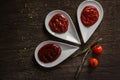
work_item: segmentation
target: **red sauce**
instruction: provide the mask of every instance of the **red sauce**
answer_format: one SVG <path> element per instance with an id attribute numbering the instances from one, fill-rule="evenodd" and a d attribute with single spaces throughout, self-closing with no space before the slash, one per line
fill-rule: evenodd
<path id="1" fill-rule="evenodd" d="M 47 44 L 45 45 L 39 50 L 38 55 L 39 58 L 42 62 L 47 63 L 52 62 L 58 58 L 59 57 L 61 53 L 61 49 L 58 45 L 50 43 L 51 44 Z"/>
<path id="2" fill-rule="evenodd" d="M 59 14 L 54 15 L 51 20 L 50 19 L 49 25 L 52 31 L 59 33 L 65 33 L 68 29 L 68 23 L 69 25 L 68 20 L 64 15 L 57 13 Z"/>
<path id="3" fill-rule="evenodd" d="M 93 6 L 86 6 L 83 10 L 81 14 L 81 20 L 83 24 L 87 27 L 88 27 L 96 23 L 97 19 L 98 21 L 99 14 L 98 10 Z"/>

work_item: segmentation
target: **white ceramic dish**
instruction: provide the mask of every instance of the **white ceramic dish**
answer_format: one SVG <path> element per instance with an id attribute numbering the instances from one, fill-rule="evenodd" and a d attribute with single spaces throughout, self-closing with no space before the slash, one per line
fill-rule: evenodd
<path id="1" fill-rule="evenodd" d="M 50 14 L 49 12 L 45 19 L 45 26 L 48 32 L 52 35 L 61 39 L 63 39 L 77 44 L 81 44 L 80 40 L 78 36 L 77 32 L 72 20 L 68 14 L 64 11 L 60 10 L 53 10 L 55 11 L 51 11 Z M 54 15 L 56 14 L 59 13 L 63 15 L 67 18 L 69 23 L 67 32 L 60 34 L 61 33 L 56 33 L 51 30 L 49 26 L 49 22 Z"/>
<path id="2" fill-rule="evenodd" d="M 91 36 L 97 28 L 101 22 L 103 17 L 103 13 L 104 14 L 102 6 L 96 1 L 94 0 L 85 0 L 87 1 L 83 1 L 79 6 L 77 10 L 77 17 L 79 26 L 82 36 L 84 43 L 86 43 Z M 99 13 L 99 17 L 96 23 L 89 27 L 85 27 L 82 23 L 80 18 L 82 10 L 85 9 L 83 8 L 90 5 L 96 7 Z"/>
<path id="3" fill-rule="evenodd" d="M 79 49 L 79 47 L 71 45 L 68 44 L 55 41 L 47 40 L 49 41 L 45 41 L 41 43 L 36 47 L 35 52 L 35 56 L 34 54 L 35 58 L 35 59 L 39 65 L 40 65 L 47 68 L 53 67 L 57 65 L 62 62 L 75 52 L 75 51 Z M 38 53 L 39 49 L 44 45 L 49 43 L 53 43 L 56 44 L 60 46 L 62 51 L 60 56 L 54 61 L 49 63 L 45 63 L 39 60 L 38 55 Z"/>

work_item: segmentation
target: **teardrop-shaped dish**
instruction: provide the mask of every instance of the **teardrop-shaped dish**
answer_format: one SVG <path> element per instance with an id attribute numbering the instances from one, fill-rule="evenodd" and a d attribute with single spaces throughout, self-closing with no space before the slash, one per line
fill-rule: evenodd
<path id="1" fill-rule="evenodd" d="M 101 5 L 101 4 L 94 0 L 86 0 L 82 2 L 79 6 L 77 10 L 77 17 L 79 26 L 82 36 L 84 42 L 85 44 L 92 35 L 97 28 L 101 22 L 103 18 L 103 13 L 104 15 L 103 9 Z M 96 23 L 89 27 L 84 26 L 80 18 L 81 14 L 83 10 L 86 6 L 92 6 L 96 7 L 99 13 L 99 17 Z"/>
<path id="2" fill-rule="evenodd" d="M 35 58 L 35 59 L 39 65 L 40 65 L 47 68 L 53 67 L 59 64 L 69 57 L 70 56 L 76 51 L 80 48 L 79 47 L 71 45 L 64 43 L 50 40 L 42 42 L 36 47 L 35 52 L 35 56 L 34 54 Z M 47 44 L 49 44 L 50 43 L 55 44 L 59 46 L 61 49 L 61 53 L 59 57 L 54 61 L 49 63 L 45 63 L 40 60 L 38 56 L 38 51 L 39 53 L 40 48 Z"/>
<path id="3" fill-rule="evenodd" d="M 45 26 L 48 32 L 52 35 L 58 38 L 68 41 L 78 44 L 81 44 L 80 40 L 77 33 L 76 29 L 71 18 L 65 11 L 59 10 L 56 10 L 49 12 L 45 19 Z M 68 24 L 69 22 L 68 26 L 68 30 L 64 33 L 59 33 L 53 32 L 50 28 L 49 23 L 52 17 L 56 14 L 59 14 L 57 13 L 64 15 L 68 20 Z"/>

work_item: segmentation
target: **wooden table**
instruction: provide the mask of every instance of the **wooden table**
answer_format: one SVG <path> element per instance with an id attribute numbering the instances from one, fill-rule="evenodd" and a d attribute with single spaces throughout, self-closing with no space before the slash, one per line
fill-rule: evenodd
<path id="1" fill-rule="evenodd" d="M 57 66 L 53 68 L 47 69 L 42 67 L 37 64 L 34 58 L 34 51 L 37 45 L 41 42 L 47 40 L 53 40 L 60 41 L 68 43 L 70 42 L 64 41 L 63 41 L 50 35 L 46 30 L 44 25 L 44 21 L 46 16 L 49 12 L 53 10 L 60 9 L 66 11 L 71 17 L 79 33 L 77 20 L 76 17 L 76 12 L 78 5 L 84 0 L 1 0 L 0 3 L 0 80 L 73 80 L 74 75 L 79 64 L 84 55 L 74 58 L 69 58 L 62 63 Z M 82 44 L 80 47 L 81 49 L 77 52 L 81 51 L 84 47 L 88 45 L 97 37 L 102 37 L 103 39 L 102 44 L 104 48 L 103 54 L 99 56 L 98 57 L 99 61 L 99 65 L 96 69 L 92 69 L 88 66 L 88 62 L 86 61 L 83 67 L 83 69 L 81 75 L 79 76 L 79 80 L 118 80 L 120 79 L 119 75 L 120 75 L 120 44 L 120 0 L 98 0 L 102 5 L 104 9 L 104 17 L 102 22 L 99 27 L 86 44 Z"/>

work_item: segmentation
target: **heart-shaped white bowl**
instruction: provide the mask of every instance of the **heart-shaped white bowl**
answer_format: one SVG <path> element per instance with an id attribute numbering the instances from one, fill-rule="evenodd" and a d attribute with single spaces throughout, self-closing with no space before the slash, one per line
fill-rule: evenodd
<path id="1" fill-rule="evenodd" d="M 70 56 L 76 51 L 80 48 L 79 47 L 71 45 L 64 43 L 50 40 L 42 42 L 36 47 L 34 57 L 35 55 L 35 59 L 39 65 L 40 65 L 47 68 L 53 67 L 59 64 L 69 57 Z M 40 60 L 38 56 L 38 53 L 41 48 L 42 47 L 47 44 L 49 44 L 50 43 L 58 45 L 61 49 L 61 55 L 54 61 L 49 63 L 45 63 Z"/>
<path id="2" fill-rule="evenodd" d="M 101 5 L 101 4 L 94 0 L 86 0 L 82 2 L 79 6 L 77 10 L 77 18 L 79 26 L 82 36 L 84 42 L 85 44 L 92 35 L 97 28 L 101 22 L 103 18 L 103 13 L 104 15 L 103 9 Z M 86 6 L 92 6 L 96 7 L 99 13 L 99 17 L 96 23 L 89 27 L 84 26 L 80 18 L 82 11 Z"/>
<path id="3" fill-rule="evenodd" d="M 64 11 L 60 10 L 53 10 L 55 11 L 51 11 L 50 14 L 49 12 L 45 19 L 45 26 L 48 32 L 52 35 L 58 38 L 68 41 L 73 42 L 71 43 L 81 44 L 80 40 L 78 36 L 77 32 L 72 20 L 68 14 Z M 54 32 L 50 29 L 49 22 L 54 15 L 59 13 L 63 15 L 67 18 L 69 23 L 67 32 L 61 34 L 59 33 Z"/>

